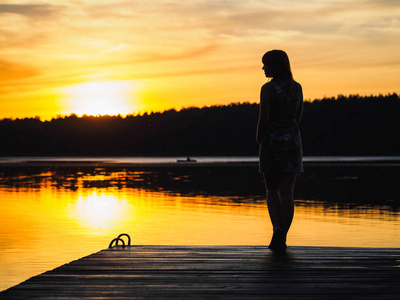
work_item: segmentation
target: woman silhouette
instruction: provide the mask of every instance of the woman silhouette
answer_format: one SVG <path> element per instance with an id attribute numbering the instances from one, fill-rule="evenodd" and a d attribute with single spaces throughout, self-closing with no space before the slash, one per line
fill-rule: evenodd
<path id="1" fill-rule="evenodd" d="M 262 86 L 260 98 L 260 108 L 256 139 L 260 146 L 259 157 L 259 163 L 260 171 L 263 175 L 267 193 L 267 201 L 268 209 L 273 228 L 273 235 L 269 247 L 273 250 L 286 250 L 286 237 L 293 219 L 294 209 L 293 191 L 297 174 L 303 172 L 301 136 L 298 125 L 301 119 L 303 107 L 302 86 L 293 79 L 288 56 L 283 50 L 273 50 L 264 54 L 262 60 L 265 76 L 273 79 Z"/>

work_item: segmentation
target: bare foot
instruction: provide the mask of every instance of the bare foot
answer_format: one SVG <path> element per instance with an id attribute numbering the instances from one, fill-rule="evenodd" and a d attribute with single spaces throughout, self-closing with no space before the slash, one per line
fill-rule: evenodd
<path id="1" fill-rule="evenodd" d="M 286 250 L 287 246 L 286 244 L 284 235 L 281 229 L 279 228 L 278 228 L 274 230 L 273 236 L 271 240 L 270 244 L 268 247 L 269 249 L 277 251 L 282 251 Z"/>

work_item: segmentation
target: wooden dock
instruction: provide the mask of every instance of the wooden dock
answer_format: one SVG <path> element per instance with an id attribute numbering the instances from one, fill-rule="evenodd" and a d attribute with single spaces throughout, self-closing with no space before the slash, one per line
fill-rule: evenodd
<path id="1" fill-rule="evenodd" d="M 309 299 L 400 299 L 400 249 L 305 247 L 289 247 L 285 255 L 273 253 L 266 246 L 129 246 L 124 249 L 120 246 L 98 252 L 32 278 L 18 285 L 0 293 L 0 299 L 178 299 Z"/>

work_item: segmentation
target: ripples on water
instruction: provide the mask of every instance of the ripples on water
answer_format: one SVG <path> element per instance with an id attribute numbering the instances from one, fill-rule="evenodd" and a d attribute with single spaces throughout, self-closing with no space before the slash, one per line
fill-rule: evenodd
<path id="1" fill-rule="evenodd" d="M 42 168 L 38 167 L 20 168 L 16 167 L 2 168 L 0 172 L 0 247 L 0 290 L 16 284 L 32 276 L 107 247 L 111 239 L 124 232 L 132 236 L 134 244 L 188 244 L 266 245 L 269 241 L 271 229 L 264 197 L 265 193 L 261 177 L 254 166 L 229 167 L 167 168 Z M 399 247 L 400 233 L 399 200 L 396 188 L 397 168 L 315 168 L 309 168 L 298 180 L 296 187 L 296 207 L 295 218 L 289 237 L 289 245 L 369 247 Z"/>

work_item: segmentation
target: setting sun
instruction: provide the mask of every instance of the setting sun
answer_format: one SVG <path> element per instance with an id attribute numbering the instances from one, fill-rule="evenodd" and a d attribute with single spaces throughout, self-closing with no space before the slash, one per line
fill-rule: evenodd
<path id="1" fill-rule="evenodd" d="M 138 87 L 137 83 L 130 81 L 95 81 L 93 82 L 87 82 L 70 86 L 62 89 L 62 91 L 65 96 L 62 100 L 66 102 L 68 109 L 67 113 L 74 113 L 79 116 L 84 115 L 115 115 L 119 114 L 124 115 L 131 113 L 138 108 L 137 99 L 134 98 Z"/>

